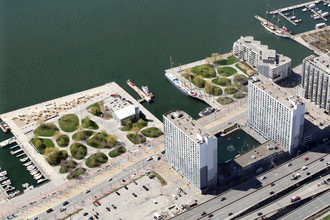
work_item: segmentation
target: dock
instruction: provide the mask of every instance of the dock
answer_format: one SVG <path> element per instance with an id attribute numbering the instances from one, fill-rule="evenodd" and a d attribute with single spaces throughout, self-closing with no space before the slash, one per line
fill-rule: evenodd
<path id="1" fill-rule="evenodd" d="M 259 20 L 261 22 L 268 22 L 268 24 L 269 24 L 275 28 L 276 29 L 281 31 L 285 31 L 283 30 L 279 27 L 269 21 L 268 21 L 265 19 L 257 15 L 255 15 L 255 18 Z M 290 33 L 286 32 L 284 33 L 290 38 L 292 38 L 292 35 Z"/>
<path id="2" fill-rule="evenodd" d="M 297 26 L 297 23 L 296 23 L 292 20 L 286 16 L 279 10 L 278 13 L 280 15 L 288 21 L 294 25 Z"/>
<path id="3" fill-rule="evenodd" d="M 274 10 L 269 13 L 271 14 L 275 14 L 279 12 L 283 12 L 296 9 L 299 8 L 306 7 L 304 6 L 312 4 L 316 4 L 322 1 L 318 0 L 314 0 L 316 1 L 312 1 L 299 4 L 283 8 Z"/>
<path id="4" fill-rule="evenodd" d="M 13 149 L 19 146 L 20 145 L 17 145 L 10 147 L 10 149 Z"/>
<path id="5" fill-rule="evenodd" d="M 128 82 L 126 82 L 128 86 L 132 88 L 141 98 L 139 101 L 139 102 L 148 101 L 146 102 L 151 102 L 152 98 L 151 100 L 151 97 L 147 96 L 144 92 L 133 83 L 129 80 L 126 81 Z"/>
<path id="6" fill-rule="evenodd" d="M 14 155 L 24 150 L 21 148 L 15 151 L 10 151 L 11 154 Z"/>

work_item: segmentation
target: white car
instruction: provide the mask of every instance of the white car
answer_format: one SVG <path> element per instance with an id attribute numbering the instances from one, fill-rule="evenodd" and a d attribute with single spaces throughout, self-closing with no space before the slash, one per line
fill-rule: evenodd
<path id="1" fill-rule="evenodd" d="M 303 166 L 302 169 L 303 170 L 305 170 L 309 168 L 307 166 Z"/>
<path id="2" fill-rule="evenodd" d="M 90 192 L 90 189 L 88 189 L 83 192 L 86 194 Z"/>
<path id="3" fill-rule="evenodd" d="M 62 212 L 66 210 L 66 207 L 61 207 L 60 210 Z"/>
<path id="4" fill-rule="evenodd" d="M 112 178 L 108 178 L 107 181 L 108 182 L 112 181 Z"/>
<path id="5" fill-rule="evenodd" d="M 263 176 L 259 179 L 263 180 L 266 179 L 266 176 Z"/>

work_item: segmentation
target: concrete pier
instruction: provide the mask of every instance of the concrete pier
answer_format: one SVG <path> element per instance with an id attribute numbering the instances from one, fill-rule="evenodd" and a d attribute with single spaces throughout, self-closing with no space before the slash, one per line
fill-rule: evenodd
<path id="1" fill-rule="evenodd" d="M 317 1 L 312 1 L 299 4 L 283 8 L 274 10 L 269 13 L 271 14 L 275 14 L 279 12 L 283 12 L 299 8 L 304 7 L 310 4 L 314 4 L 313 3 L 315 4 L 320 2 L 320 0 L 315 0 Z"/>

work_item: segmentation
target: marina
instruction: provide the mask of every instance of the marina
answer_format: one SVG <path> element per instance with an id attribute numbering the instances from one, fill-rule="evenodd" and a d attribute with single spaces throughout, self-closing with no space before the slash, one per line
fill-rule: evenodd
<path id="1" fill-rule="evenodd" d="M 142 86 L 143 91 L 139 88 L 133 83 L 129 80 L 126 81 L 128 82 L 126 82 L 128 86 L 134 90 L 141 98 L 139 101 L 139 102 L 148 101 L 146 102 L 151 102 L 153 97 L 153 95 L 149 90 L 147 86 Z"/>
<path id="2" fill-rule="evenodd" d="M 4 141 L 3 140 L 0 144 L 0 147 L 3 147 L 11 144 L 15 142 L 16 142 L 16 137 L 12 137 L 8 139 Z"/>

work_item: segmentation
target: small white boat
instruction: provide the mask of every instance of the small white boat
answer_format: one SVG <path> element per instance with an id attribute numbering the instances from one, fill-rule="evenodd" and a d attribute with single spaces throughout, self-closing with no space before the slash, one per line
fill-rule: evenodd
<path id="1" fill-rule="evenodd" d="M 315 25 L 316 30 L 317 29 L 320 29 L 326 27 L 327 26 L 326 23 L 319 23 Z"/>
<path id="2" fill-rule="evenodd" d="M 311 10 L 310 9 L 305 7 L 305 8 L 302 9 L 303 12 L 307 12 Z"/>
<path id="3" fill-rule="evenodd" d="M 37 182 L 38 184 L 47 180 L 46 178 L 42 178 L 44 179 L 39 179 Z"/>
<path id="4" fill-rule="evenodd" d="M 27 157 L 25 157 L 19 160 L 22 162 L 24 162 L 28 160 L 30 158 Z"/>
<path id="5" fill-rule="evenodd" d="M 32 164 L 32 162 L 30 161 L 28 162 L 23 164 L 24 166 L 28 166 Z"/>
<path id="6" fill-rule="evenodd" d="M 34 178 L 36 180 L 40 179 L 42 176 L 42 174 L 38 174 L 40 175 L 35 175 Z"/>
<path id="7" fill-rule="evenodd" d="M 38 173 L 38 172 L 39 171 L 35 170 L 29 173 L 32 175 L 34 175 Z"/>
<path id="8" fill-rule="evenodd" d="M 4 177 L 0 177 L 0 182 L 5 180 L 9 177 L 6 176 L 2 176 Z"/>
<path id="9" fill-rule="evenodd" d="M 7 175 L 7 171 L 6 170 L 1 172 L 0 173 L 0 177 L 2 177 Z"/>
<path id="10" fill-rule="evenodd" d="M 290 16 L 289 19 L 291 20 L 293 20 L 297 17 L 295 16 Z"/>
<path id="11" fill-rule="evenodd" d="M 329 16 L 329 12 L 325 12 L 321 14 L 322 17 L 326 17 Z"/>
<path id="12" fill-rule="evenodd" d="M 27 170 L 30 171 L 34 169 L 36 167 L 33 165 L 31 165 L 27 167 Z"/>
<path id="13" fill-rule="evenodd" d="M 295 19 L 294 22 L 297 23 L 301 22 L 303 20 L 301 19 Z"/>

